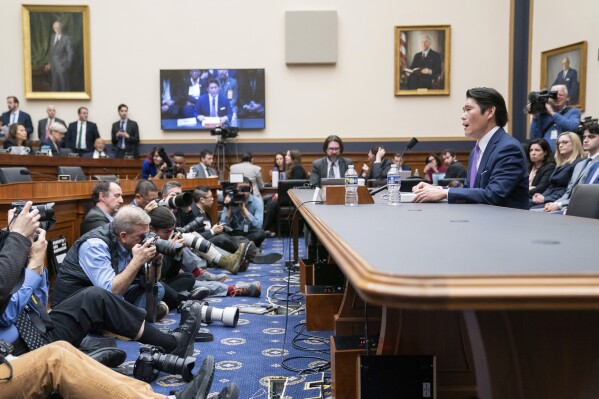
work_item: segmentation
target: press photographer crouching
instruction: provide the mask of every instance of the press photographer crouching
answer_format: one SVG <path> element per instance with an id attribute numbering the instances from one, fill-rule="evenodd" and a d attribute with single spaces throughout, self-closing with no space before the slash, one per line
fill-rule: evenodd
<path id="1" fill-rule="evenodd" d="M 200 323 L 202 308 L 198 305 L 192 306 L 190 317 L 172 334 L 165 334 L 144 322 L 145 312 L 99 288 L 91 287 L 78 292 L 53 309 L 51 313 L 46 313 L 48 289 L 47 273 L 43 264 L 46 254 L 45 230 L 39 229 L 40 219 L 39 209 L 32 209 L 32 203 L 27 201 L 15 218 L 15 208 L 8 213 L 9 227 L 2 232 L 0 259 L 0 340 L 13 345 L 2 344 L 2 348 L 6 348 L 0 367 L 0 397 L 12 398 L 16 397 L 43 398 L 56 391 L 65 397 L 97 398 L 130 397 L 165 397 L 154 393 L 148 385 L 116 373 L 82 353 L 66 342 L 51 342 L 64 339 L 78 344 L 92 325 L 148 344 L 161 346 L 171 354 L 181 357 L 190 355 L 193 351 L 194 337 Z M 205 397 L 209 390 L 215 365 L 205 363 L 201 371 L 188 386 L 176 394 L 176 398 L 190 398 Z M 21 357 L 5 356 L 10 352 Z"/>
<path id="2" fill-rule="evenodd" d="M 262 229 L 264 216 L 264 205 L 262 199 L 251 194 L 252 190 L 252 182 L 245 176 L 243 182 L 237 184 L 234 190 L 229 191 L 225 193 L 224 204 L 225 208 L 221 215 L 220 222 L 231 227 L 233 230 L 230 234 L 233 236 L 242 236 L 254 242 L 257 247 L 260 247 L 265 238 L 265 231 Z"/>
<path id="3" fill-rule="evenodd" d="M 569 100 L 567 87 L 564 85 L 554 85 L 549 92 L 545 91 L 539 92 L 531 92 L 528 97 L 527 112 L 534 115 L 531 123 L 530 132 L 530 139 L 543 138 L 549 143 L 553 152 L 555 152 L 555 145 L 558 135 L 565 131 L 574 131 L 579 125 L 581 117 L 581 113 L 579 109 L 575 108 L 571 108 L 567 106 Z"/>

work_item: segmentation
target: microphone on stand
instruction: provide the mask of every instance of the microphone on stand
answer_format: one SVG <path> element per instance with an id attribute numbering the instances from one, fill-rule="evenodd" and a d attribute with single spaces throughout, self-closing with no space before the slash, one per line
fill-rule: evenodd
<path id="1" fill-rule="evenodd" d="M 57 176 L 55 176 L 38 172 L 32 172 L 26 169 L 22 169 L 19 171 L 20 175 L 24 175 L 39 176 L 49 178 L 52 180 L 58 180 Z"/>
<path id="2" fill-rule="evenodd" d="M 410 150 L 419 142 L 417 138 L 413 137 L 414 138 L 410 139 L 405 148 L 399 156 L 401 159 L 408 149 L 409 150 Z M 370 195 L 374 195 L 386 189 L 387 189 L 387 185 L 386 185 L 379 187 L 370 191 Z"/>

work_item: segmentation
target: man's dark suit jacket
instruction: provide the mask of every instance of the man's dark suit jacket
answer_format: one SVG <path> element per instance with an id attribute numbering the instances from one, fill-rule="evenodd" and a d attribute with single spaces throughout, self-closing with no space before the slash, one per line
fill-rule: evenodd
<path id="1" fill-rule="evenodd" d="M 201 115 L 208 117 L 210 116 L 211 104 L 212 97 L 208 93 L 201 96 L 196 103 L 194 110 L 194 117 Z M 226 96 L 219 92 L 218 96 L 217 113 L 218 117 L 222 117 L 227 116 L 230 123 L 232 117 L 232 109 L 229 101 Z"/>
<path id="2" fill-rule="evenodd" d="M 565 77 L 563 70 L 559 72 L 552 86 L 559 85 L 565 85 L 568 90 L 568 95 L 570 99 L 569 104 L 579 104 L 579 85 L 577 73 L 576 69 L 569 68 L 567 75 Z"/>
<path id="3" fill-rule="evenodd" d="M 27 133 L 29 139 L 33 131 L 33 124 L 31 118 L 29 114 L 20 110 L 18 116 L 17 123 L 21 123 L 25 126 Z M 10 126 L 10 115 L 12 114 L 8 111 L 3 113 L 1 117 L 3 126 Z"/>
<path id="4" fill-rule="evenodd" d="M 89 210 L 81 224 L 80 229 L 80 236 L 100 226 L 110 223 L 110 220 L 106 216 L 103 211 L 98 208 L 99 207 L 94 207 Z"/>
<path id="5" fill-rule="evenodd" d="M 69 124 L 65 138 L 64 144 L 65 148 L 71 148 L 75 152 L 79 153 L 80 152 L 77 148 L 78 129 L 78 121 Z M 96 138 L 100 137 L 99 132 L 95 123 L 87 121 L 86 132 L 86 149 L 83 153 L 93 152 L 94 150 L 93 144 Z"/>
<path id="6" fill-rule="evenodd" d="M 41 119 L 38 123 L 38 131 L 39 141 L 43 141 L 46 139 L 45 135 L 46 127 L 47 129 L 48 118 L 43 118 L 45 119 Z M 54 122 L 62 124 L 66 129 L 67 126 L 65 122 L 61 119 L 57 118 L 54 118 Z"/>
<path id="7" fill-rule="evenodd" d="M 326 156 L 313 161 L 312 170 L 310 176 L 310 184 L 314 186 L 320 186 L 320 182 L 321 178 L 327 178 L 328 174 L 328 165 L 327 158 Z M 338 157 L 339 165 L 340 177 L 343 178 L 348 168 L 348 165 L 354 165 L 351 159 L 343 157 Z"/>
<path id="8" fill-rule="evenodd" d="M 445 173 L 445 178 L 465 178 L 467 174 L 467 172 L 463 165 L 458 161 L 456 161 L 450 165 Z"/>
<path id="9" fill-rule="evenodd" d="M 129 134 L 129 138 L 125 138 L 125 146 L 124 150 L 119 147 L 120 138 L 116 136 L 120 130 L 120 126 L 121 122 L 120 120 L 114 123 L 113 122 L 111 133 L 112 143 L 116 158 L 123 158 L 125 155 L 125 153 L 130 154 L 137 158 L 138 156 L 139 130 L 137 122 L 129 119 L 127 121 L 125 130 Z"/>
<path id="10" fill-rule="evenodd" d="M 470 173 L 469 169 L 463 188 L 450 188 L 448 192 L 448 203 L 476 203 L 494 205 L 529 210 L 528 181 L 528 170 L 527 159 L 521 144 L 501 128 L 494 133 L 485 150 L 478 168 L 473 187 L 469 187 Z M 473 151 L 470 152 L 469 165 L 473 162 Z"/>
<path id="11" fill-rule="evenodd" d="M 435 77 L 441 73 L 442 59 L 441 54 L 431 49 L 428 50 L 427 58 L 423 57 L 423 52 L 420 52 L 415 55 L 410 66 L 411 69 L 418 68 L 422 69 L 427 68 L 432 70 L 432 75 L 424 75 L 419 73 L 420 71 L 413 73 L 408 79 L 408 88 L 411 89 L 425 88 L 430 89 L 432 88 L 432 82 Z"/>
<path id="12" fill-rule="evenodd" d="M 365 179 L 369 180 L 370 179 L 375 179 L 379 180 L 382 179 L 386 179 L 388 173 L 391 167 L 392 163 L 389 159 L 385 158 L 379 163 L 373 162 L 372 166 L 367 175 Z"/>

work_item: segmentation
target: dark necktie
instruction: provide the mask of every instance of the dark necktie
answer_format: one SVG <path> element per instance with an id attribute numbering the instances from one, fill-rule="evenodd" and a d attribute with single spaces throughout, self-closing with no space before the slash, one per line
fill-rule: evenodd
<path id="1" fill-rule="evenodd" d="M 328 178 L 335 178 L 334 167 L 334 163 L 331 163 L 328 174 Z"/>
<path id="2" fill-rule="evenodd" d="M 77 149 L 82 149 L 83 133 L 83 123 L 81 123 L 79 128 L 77 144 Z"/>
<path id="3" fill-rule="evenodd" d="M 120 139 L 119 144 L 119 148 L 121 149 L 125 149 L 125 138 L 123 135 Z M 120 127 L 120 131 L 125 131 L 125 121 L 121 121 Z"/>
<path id="4" fill-rule="evenodd" d="M 21 313 L 15 323 L 15 327 L 16 327 L 18 331 L 20 336 L 27 346 L 30 351 L 32 351 L 38 348 L 47 344 L 41 337 L 40 332 L 35 326 L 29 317 L 29 312 L 32 312 L 26 307 Z"/>
<path id="5" fill-rule="evenodd" d="M 215 97 L 212 97 L 212 103 L 211 112 L 210 116 L 212 117 L 216 117 L 217 116 L 216 109 L 215 101 Z"/>
<path id="6" fill-rule="evenodd" d="M 472 159 L 472 163 L 470 166 L 469 187 L 469 188 L 473 188 L 474 186 L 476 176 L 477 172 L 478 166 L 477 167 L 479 157 L 480 149 L 477 143 L 476 145 L 473 154 Z"/>

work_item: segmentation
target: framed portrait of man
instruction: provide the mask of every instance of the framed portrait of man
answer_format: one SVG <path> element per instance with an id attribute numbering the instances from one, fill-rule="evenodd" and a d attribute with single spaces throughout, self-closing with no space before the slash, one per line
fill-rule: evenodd
<path id="1" fill-rule="evenodd" d="M 25 97 L 29 99 L 91 99 L 90 45 L 89 14 L 89 6 L 45 5 L 22 5 L 23 52 Z"/>
<path id="2" fill-rule="evenodd" d="M 395 26 L 395 96 L 432 95 L 450 95 L 450 25 L 432 25 L 430 26 Z"/>
<path id="3" fill-rule="evenodd" d="M 584 112 L 586 95 L 586 70 L 587 48 L 587 41 L 581 42 L 545 51 L 541 53 L 541 79 L 540 88 L 550 90 L 552 86 L 559 85 L 563 85 L 567 87 L 569 100 L 567 105 L 579 108 Z"/>

